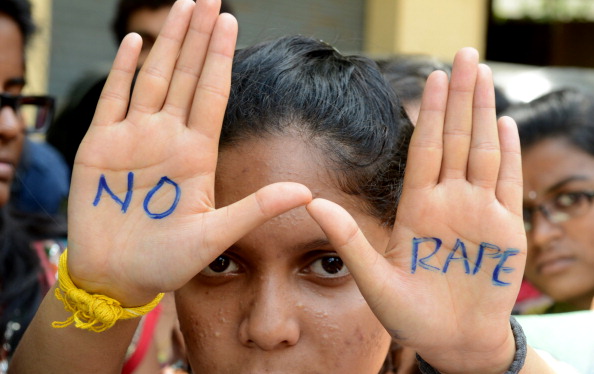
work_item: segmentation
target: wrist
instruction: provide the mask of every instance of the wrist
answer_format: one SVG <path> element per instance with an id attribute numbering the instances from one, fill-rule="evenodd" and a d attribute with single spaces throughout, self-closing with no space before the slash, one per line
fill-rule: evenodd
<path id="1" fill-rule="evenodd" d="M 103 295 L 118 301 L 122 307 L 135 307 L 147 304 L 159 294 L 158 292 L 147 294 L 149 293 L 132 292 L 131 289 L 122 289 L 108 283 L 91 282 L 71 275 L 71 280 L 76 287 L 92 295 Z"/>
<path id="2" fill-rule="evenodd" d="M 419 366 L 423 374 L 465 374 L 469 373 L 500 374 L 515 374 L 520 372 L 524 364 L 526 356 L 526 340 L 520 325 L 512 317 L 510 321 L 511 326 L 508 329 L 508 333 L 503 342 L 497 349 L 486 350 L 481 352 L 465 351 L 447 352 L 445 355 L 442 349 L 440 354 L 432 356 L 427 360 L 418 355 Z"/>
<path id="3" fill-rule="evenodd" d="M 54 321 L 51 325 L 55 328 L 63 328 L 73 324 L 78 328 L 98 332 L 102 332 L 114 326 L 117 320 L 138 318 L 146 314 L 158 305 L 164 294 L 159 294 L 151 301 L 145 305 L 134 307 L 124 307 L 118 300 L 102 294 L 90 294 L 86 290 L 78 288 L 73 282 L 68 272 L 67 259 L 67 249 L 60 257 L 58 269 L 58 286 L 55 290 L 55 297 L 63 302 L 64 306 L 67 311 L 73 314 L 64 321 Z"/>
<path id="4" fill-rule="evenodd" d="M 159 294 L 159 291 L 149 292 L 135 288 L 118 280 L 114 279 L 114 274 L 119 275 L 121 279 L 125 272 L 118 272 L 111 270 L 106 270 L 107 267 L 97 266 L 102 263 L 98 261 L 82 261 L 76 256 L 78 252 L 69 250 L 68 251 L 67 271 L 72 282 L 76 287 L 90 294 L 104 295 L 108 297 L 116 300 L 124 307 L 134 307 L 147 304 Z"/>

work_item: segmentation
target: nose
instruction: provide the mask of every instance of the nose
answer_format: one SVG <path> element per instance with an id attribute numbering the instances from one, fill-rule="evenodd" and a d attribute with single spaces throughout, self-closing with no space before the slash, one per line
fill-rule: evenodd
<path id="1" fill-rule="evenodd" d="M 527 234 L 529 243 L 532 242 L 533 245 L 539 248 L 546 248 L 548 243 L 559 238 L 563 234 L 563 230 L 560 225 L 555 223 L 551 223 L 545 216 L 543 212 L 538 211 L 534 213 L 532 225 L 533 224 L 532 230 Z"/>
<path id="2" fill-rule="evenodd" d="M 8 107 L 2 107 L 0 110 L 0 137 L 4 140 L 12 139 L 13 138 L 23 131 L 22 121 L 12 108 Z"/>
<path id="3" fill-rule="evenodd" d="M 249 347 L 256 347 L 266 351 L 271 351 L 289 347 L 295 345 L 299 340 L 301 331 L 298 318 L 299 308 L 296 307 L 297 303 L 295 293 L 280 284 L 269 279 L 260 279 L 258 284 L 248 297 L 246 304 L 246 310 L 239 331 L 241 343 Z"/>

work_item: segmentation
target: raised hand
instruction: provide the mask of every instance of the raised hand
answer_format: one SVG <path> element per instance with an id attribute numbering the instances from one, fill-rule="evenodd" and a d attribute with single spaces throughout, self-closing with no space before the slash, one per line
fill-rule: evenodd
<path id="1" fill-rule="evenodd" d="M 514 122 L 508 118 L 496 119 L 492 77 L 488 67 L 478 64 L 478 53 L 472 49 L 463 49 L 455 57 L 451 80 L 442 72 L 435 72 L 428 79 L 418 122 L 411 140 L 403 192 L 390 242 L 387 249 L 371 247 L 349 214 L 340 207 L 328 201 L 316 199 L 308 207 L 309 212 L 321 226 L 349 268 L 369 305 L 388 331 L 403 345 L 413 349 L 442 372 L 504 372 L 512 362 L 515 346 L 509 323 L 509 317 L 521 282 L 526 252 L 526 240 L 521 217 L 522 189 L 519 139 Z"/>
<path id="2" fill-rule="evenodd" d="M 219 134 L 229 92 L 232 61 L 237 33 L 236 20 L 229 14 L 219 15 L 219 0 L 180 0 L 175 3 L 158 39 L 138 75 L 132 99 L 129 95 L 141 43 L 139 35 L 128 35 L 123 41 L 104 89 L 93 121 L 76 157 L 69 207 L 69 270 L 76 285 L 90 292 L 101 293 L 116 298 L 125 306 L 143 305 L 159 292 L 175 290 L 184 284 L 245 233 L 270 218 L 294 207 L 310 202 L 310 191 L 298 184 L 285 183 L 268 186 L 235 204 L 216 210 L 214 198 L 214 176 L 217 158 Z"/>

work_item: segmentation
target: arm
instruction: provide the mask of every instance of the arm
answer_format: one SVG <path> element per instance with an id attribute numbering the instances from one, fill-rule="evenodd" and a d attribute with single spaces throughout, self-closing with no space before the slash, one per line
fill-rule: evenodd
<path id="1" fill-rule="evenodd" d="M 47 296 L 43 301 L 35 317 L 20 343 L 10 364 L 9 373 L 83 373 L 87 372 L 100 373 L 120 373 L 126 351 L 140 319 L 120 321 L 112 328 L 102 333 L 96 333 L 75 328 L 71 326 L 64 329 L 52 329 L 51 324 L 55 321 L 62 321 L 69 317 L 62 303 L 53 296 L 54 289 L 51 289 Z"/>
<path id="2" fill-rule="evenodd" d="M 441 373 L 505 373 L 512 364 L 516 349 L 509 318 L 519 289 L 526 255 L 526 238 L 522 221 L 522 179 L 519 140 L 515 123 L 509 118 L 496 119 L 492 77 L 488 66 L 478 64 L 477 51 L 466 48 L 455 56 L 451 80 L 442 72 L 434 72 L 427 81 L 418 122 L 411 140 L 402 196 L 390 242 L 387 248 L 372 248 L 352 218 L 340 207 L 326 200 L 316 199 L 308 205 L 308 210 L 325 232 L 347 265 L 369 305 L 391 335 L 402 345 L 410 348 Z M 530 349 L 522 373 L 546 373 L 547 365 Z"/>
<path id="3" fill-rule="evenodd" d="M 214 209 L 214 176 L 218 151 L 218 139 L 229 92 L 232 61 L 237 33 L 236 20 L 228 14 L 219 14 L 220 2 L 216 0 L 181 0 L 176 2 L 150 54 L 139 73 L 132 98 L 129 93 L 141 44 L 139 35 L 128 35 L 122 43 L 105 86 L 92 123 L 77 153 L 69 201 L 69 232 L 68 269 L 75 286 L 90 293 L 105 295 L 118 300 L 123 306 L 132 307 L 146 304 L 161 292 L 173 291 L 181 287 L 233 243 L 266 220 L 311 200 L 311 193 L 304 186 L 293 183 L 281 183 L 267 186 L 230 206 Z M 61 329 L 52 329 L 50 322 L 66 320 L 62 305 L 49 293 L 13 359 L 14 372 L 34 373 L 39 372 L 112 372 L 118 368 L 137 321 L 120 321 L 110 330 L 100 333 L 81 331 L 71 326 Z"/>

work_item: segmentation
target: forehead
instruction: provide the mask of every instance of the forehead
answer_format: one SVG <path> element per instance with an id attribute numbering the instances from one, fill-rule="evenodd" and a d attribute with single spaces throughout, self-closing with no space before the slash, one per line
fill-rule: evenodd
<path id="1" fill-rule="evenodd" d="M 335 198 L 339 195 L 347 195 L 340 191 L 330 174 L 327 163 L 319 150 L 307 143 L 298 136 L 269 136 L 264 138 L 243 140 L 238 143 L 221 151 L 217 167 L 216 199 L 218 206 L 225 206 L 246 196 L 269 184 L 279 182 L 296 182 L 306 185 L 316 197 Z"/>
<path id="2" fill-rule="evenodd" d="M 321 151 L 297 136 L 273 136 L 267 138 L 243 141 L 221 151 L 217 167 L 215 189 L 215 198 L 217 208 L 229 205 L 255 192 L 266 185 L 279 182 L 294 182 L 303 184 L 311 190 L 314 197 L 324 198 L 337 203 L 349 212 L 375 248 L 385 248 L 386 234 L 378 219 L 365 212 L 363 202 L 360 198 L 343 192 L 332 177 L 331 165 Z M 291 253 L 299 252 L 298 248 L 305 249 L 304 243 L 317 243 L 326 239 L 325 235 L 321 229 L 309 215 L 304 207 L 299 207 L 274 218 L 250 233 L 239 242 L 240 246 L 252 247 L 261 252 L 276 252 L 283 249 Z"/>
<path id="3" fill-rule="evenodd" d="M 588 153 L 573 145 L 567 139 L 561 138 L 543 140 L 530 147 L 522 153 L 523 172 L 524 180 L 524 191 L 534 191 L 540 195 L 561 181 L 577 177 L 583 177 L 587 180 L 594 182 L 594 157 Z"/>
<path id="4" fill-rule="evenodd" d="M 215 197 L 217 208 L 231 204 L 255 192 L 266 185 L 278 182 L 296 182 L 306 185 L 315 196 L 327 198 L 342 205 L 347 203 L 346 194 L 342 193 L 330 179 L 317 151 L 307 145 L 301 139 L 284 136 L 272 136 L 267 138 L 245 140 L 221 151 L 217 165 Z M 239 247 L 256 248 L 251 254 L 283 251 L 294 253 L 299 244 L 324 239 L 323 233 L 304 208 L 300 207 L 276 217 L 254 230 L 237 243 Z M 266 248 L 274 248 L 274 251 L 267 251 Z"/>
<path id="5" fill-rule="evenodd" d="M 22 78 L 24 74 L 24 48 L 22 35 L 17 25 L 11 18 L 0 12 L 0 78 L 1 90 L 5 90 L 12 79 Z"/>

